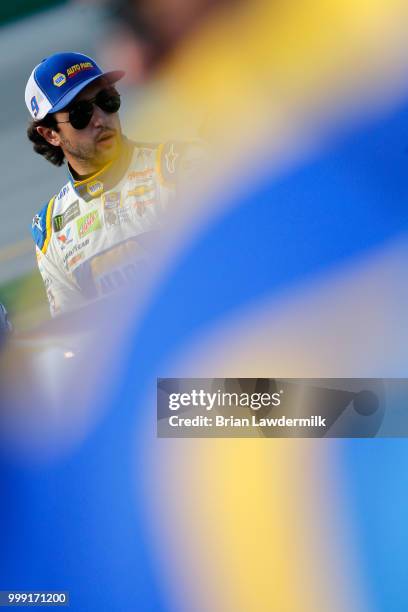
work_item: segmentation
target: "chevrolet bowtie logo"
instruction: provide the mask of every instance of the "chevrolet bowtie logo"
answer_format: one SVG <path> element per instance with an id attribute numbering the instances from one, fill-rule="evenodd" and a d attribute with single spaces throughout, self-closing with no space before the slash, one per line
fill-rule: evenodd
<path id="1" fill-rule="evenodd" d="M 132 189 L 128 191 L 127 195 L 130 196 L 141 196 L 151 192 L 154 191 L 154 187 L 151 185 L 139 185 L 141 186 L 137 186 Z"/>

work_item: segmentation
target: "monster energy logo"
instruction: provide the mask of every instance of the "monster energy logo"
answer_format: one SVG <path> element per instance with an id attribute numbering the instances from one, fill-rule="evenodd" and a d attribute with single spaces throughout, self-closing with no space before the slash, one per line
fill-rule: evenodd
<path id="1" fill-rule="evenodd" d="M 61 214 L 54 216 L 53 221 L 53 227 L 55 232 L 61 231 L 66 225 L 80 214 L 79 201 L 77 200 L 67 208 L 65 212 Z"/>

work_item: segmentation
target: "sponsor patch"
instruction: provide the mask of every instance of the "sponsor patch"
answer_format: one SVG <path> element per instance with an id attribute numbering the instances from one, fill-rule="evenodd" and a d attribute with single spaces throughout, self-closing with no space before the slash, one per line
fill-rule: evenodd
<path id="1" fill-rule="evenodd" d="M 142 172 L 134 171 L 128 174 L 129 181 L 128 190 L 126 194 L 126 203 L 130 208 L 134 217 L 141 217 L 145 214 L 146 206 L 157 203 L 157 187 L 154 178 Z"/>
<path id="2" fill-rule="evenodd" d="M 172 175 L 174 175 L 176 170 L 176 161 L 179 156 L 179 155 L 174 149 L 174 145 L 172 142 L 169 147 L 169 150 L 165 153 L 164 157 L 165 157 L 166 168 L 168 173 Z"/>
<path id="3" fill-rule="evenodd" d="M 65 254 L 63 258 L 64 264 L 74 255 L 79 252 L 88 245 L 90 241 L 89 238 L 88 238 L 83 241 L 73 245 L 73 247 Z"/>
<path id="4" fill-rule="evenodd" d="M 53 227 L 55 232 L 59 232 L 71 221 L 77 217 L 80 213 L 79 201 L 77 200 L 69 206 L 62 214 L 55 215 L 53 218 Z"/>
<path id="5" fill-rule="evenodd" d="M 61 190 L 58 195 L 57 200 L 58 201 L 69 192 L 69 185 L 65 185 Z"/>
<path id="6" fill-rule="evenodd" d="M 61 250 L 65 250 L 66 247 L 73 242 L 73 238 L 71 235 L 71 228 L 68 228 L 66 232 L 57 236 L 61 249 Z"/>
<path id="7" fill-rule="evenodd" d="M 75 255 L 67 261 L 68 268 L 71 269 L 78 263 L 84 259 L 84 254 L 85 253 L 81 252 Z"/>
<path id="8" fill-rule="evenodd" d="M 146 195 L 151 195 L 152 192 L 154 192 L 154 185 L 152 184 L 146 184 L 142 185 L 138 185 L 134 187 L 128 191 L 126 197 L 140 197 Z"/>
<path id="9" fill-rule="evenodd" d="M 149 205 L 155 204 L 157 200 L 153 199 L 149 199 L 151 200 L 133 200 L 130 205 L 130 207 L 135 215 L 139 216 L 140 217 L 144 215 L 146 210 L 146 207 Z"/>
<path id="10" fill-rule="evenodd" d="M 91 62 L 87 61 L 89 62 L 83 62 L 76 64 L 72 66 L 67 69 L 67 74 L 68 78 L 72 78 L 73 77 L 80 72 L 84 70 L 92 69 L 94 66 Z"/>
<path id="11" fill-rule="evenodd" d="M 94 210 L 77 220 L 78 237 L 81 238 L 93 232 L 102 228 L 98 210 Z"/>
<path id="12" fill-rule="evenodd" d="M 130 223 L 130 218 L 129 214 L 130 210 L 128 206 L 121 208 L 117 211 L 120 223 Z"/>
<path id="13" fill-rule="evenodd" d="M 102 198 L 105 210 L 110 210 L 118 208 L 120 206 L 121 198 L 121 193 L 119 192 L 110 192 L 112 193 L 108 193 L 104 194 Z"/>
<path id="14" fill-rule="evenodd" d="M 133 173 L 132 181 L 129 181 L 128 190 L 126 194 L 126 203 L 139 210 L 142 203 L 149 204 L 156 201 L 157 197 L 157 187 L 153 178 L 145 176 L 141 177 L 136 176 L 136 172 Z"/>
<path id="15" fill-rule="evenodd" d="M 86 187 L 88 194 L 92 197 L 96 197 L 100 195 L 103 191 L 103 183 L 100 181 L 96 180 L 87 184 Z"/>
<path id="16" fill-rule="evenodd" d="M 32 228 L 37 228 L 41 232 L 43 231 L 42 222 L 41 216 L 38 214 L 36 214 L 33 219 L 32 224 Z"/>
<path id="17" fill-rule="evenodd" d="M 125 206 L 127 207 L 113 209 L 105 211 L 104 218 L 107 229 L 122 224 L 131 223 L 130 212 L 130 206 Z"/>
<path id="18" fill-rule="evenodd" d="M 56 87 L 60 87 L 66 83 L 66 76 L 62 73 L 58 73 L 54 75 L 53 79 L 53 83 Z"/>
<path id="19" fill-rule="evenodd" d="M 170 141 L 159 146 L 158 151 L 158 174 L 161 182 L 173 184 L 185 175 L 188 179 L 191 171 L 194 170 L 194 172 L 201 167 L 204 151 L 202 146 L 197 142 L 172 142 Z M 181 172 L 182 177 L 178 173 Z"/>
<path id="20" fill-rule="evenodd" d="M 106 226 L 108 229 L 116 225 L 119 225 L 119 219 L 117 214 L 115 210 L 108 210 L 107 212 L 106 210 L 104 217 Z"/>
<path id="21" fill-rule="evenodd" d="M 142 171 L 132 171 L 128 174 L 127 178 L 130 182 L 136 179 L 141 179 L 152 178 L 153 176 L 154 169 L 152 168 L 148 168 Z"/>

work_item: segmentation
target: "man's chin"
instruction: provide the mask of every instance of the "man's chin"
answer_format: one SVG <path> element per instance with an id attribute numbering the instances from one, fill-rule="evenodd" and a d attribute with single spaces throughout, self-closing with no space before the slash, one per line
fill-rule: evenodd
<path id="1" fill-rule="evenodd" d="M 119 144 L 117 136 L 113 135 L 112 137 L 97 141 L 96 146 L 96 155 L 100 161 L 100 162 L 107 163 L 119 155 Z"/>

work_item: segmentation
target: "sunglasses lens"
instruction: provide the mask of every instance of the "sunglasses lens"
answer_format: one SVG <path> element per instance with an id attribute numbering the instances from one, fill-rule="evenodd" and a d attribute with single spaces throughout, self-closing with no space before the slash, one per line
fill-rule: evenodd
<path id="1" fill-rule="evenodd" d="M 119 94 L 115 93 L 111 93 L 105 90 L 101 90 L 93 101 L 87 100 L 80 100 L 72 105 L 69 111 L 69 121 L 74 128 L 80 130 L 87 127 L 92 117 L 94 109 L 94 103 L 106 113 L 115 113 L 119 110 L 121 102 Z"/>
<path id="2" fill-rule="evenodd" d="M 72 126 L 76 129 L 80 130 L 85 128 L 89 123 L 91 119 L 93 112 L 93 105 L 91 102 L 83 100 L 85 101 L 80 101 L 73 105 L 69 112 L 69 120 Z"/>
<path id="3" fill-rule="evenodd" d="M 110 93 L 106 91 L 101 91 L 96 97 L 95 102 L 104 112 L 111 113 L 115 113 L 120 109 L 121 102 L 119 94 L 115 93 Z"/>

